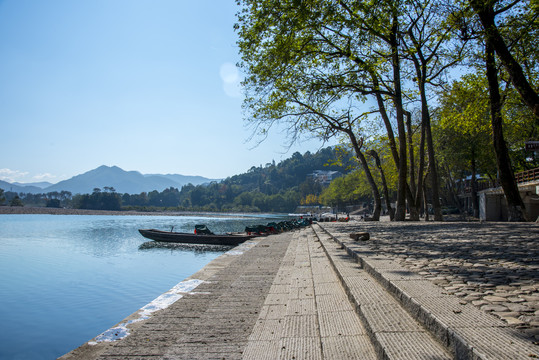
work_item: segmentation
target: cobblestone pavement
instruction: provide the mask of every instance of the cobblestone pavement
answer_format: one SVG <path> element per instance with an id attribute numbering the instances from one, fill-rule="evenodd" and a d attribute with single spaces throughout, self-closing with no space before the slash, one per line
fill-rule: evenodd
<path id="1" fill-rule="evenodd" d="M 539 225 L 535 223 L 476 223 L 454 222 L 358 222 L 352 221 L 348 223 L 323 223 L 324 227 L 333 234 L 348 237 L 350 232 L 367 231 L 372 239 L 362 242 L 369 250 L 392 257 L 404 267 L 434 282 L 448 293 L 459 297 L 463 303 L 471 303 L 484 311 L 489 312 L 504 320 L 512 327 L 522 331 L 539 341 Z"/>

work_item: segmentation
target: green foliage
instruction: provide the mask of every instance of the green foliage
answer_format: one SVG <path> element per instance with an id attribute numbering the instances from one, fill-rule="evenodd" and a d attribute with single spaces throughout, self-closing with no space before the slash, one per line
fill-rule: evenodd
<path id="1" fill-rule="evenodd" d="M 24 206 L 24 205 L 20 197 L 19 196 L 15 196 L 10 202 L 10 206 L 15 207 L 20 207 Z"/>
<path id="2" fill-rule="evenodd" d="M 369 189 L 363 172 L 359 171 L 353 171 L 347 175 L 333 180 L 329 186 L 324 190 L 320 196 L 320 202 L 325 205 L 336 206 L 342 208 L 343 206 L 357 204 L 362 202 L 369 201 L 370 193 L 370 189 Z"/>
<path id="3" fill-rule="evenodd" d="M 36 206 L 38 207 L 47 206 L 51 200 L 54 200 L 54 203 L 59 202 L 58 207 L 70 207 L 71 205 L 72 193 L 68 191 L 63 191 L 59 192 L 55 191 L 54 192 L 33 194 L 31 193 L 19 193 L 18 195 L 23 203 L 27 206 Z M 12 199 L 17 193 L 11 193 L 9 198 Z"/>
<path id="4" fill-rule="evenodd" d="M 453 82 L 449 90 L 440 94 L 440 104 L 433 130 L 437 145 L 437 152 L 441 167 L 450 170 L 455 178 L 462 178 L 470 174 L 473 160 L 476 164 L 478 173 L 492 179 L 496 178 L 496 167 L 494 150 L 492 140 L 488 90 L 486 81 L 483 76 L 476 74 L 464 75 L 460 80 Z M 527 155 L 524 150 L 524 142 L 538 133 L 538 128 L 535 124 L 531 111 L 522 105 L 514 89 L 506 88 L 504 97 L 506 103 L 503 108 L 504 128 L 504 134 L 515 171 L 520 171 L 538 166 L 539 164 L 525 160 Z"/>
<path id="5" fill-rule="evenodd" d="M 453 83 L 450 90 L 441 94 L 441 102 L 437 120 L 433 129 L 437 144 L 438 154 L 442 167 L 447 167 L 451 170 L 461 172 L 456 175 L 461 178 L 470 173 L 472 161 L 476 162 L 479 172 L 486 175 L 495 176 L 496 170 L 495 158 L 491 135 L 491 126 L 489 110 L 489 96 L 485 79 L 476 75 L 468 75 Z"/>
<path id="6" fill-rule="evenodd" d="M 59 199 L 48 199 L 46 203 L 46 207 L 53 208 L 59 208 L 61 207 L 61 203 Z"/>
<path id="7" fill-rule="evenodd" d="M 122 209 L 122 199 L 120 195 L 114 192 L 102 192 L 99 188 L 95 188 L 93 193 L 89 195 L 90 194 L 76 195 L 73 199 L 73 203 L 75 208 L 83 209 L 100 210 L 116 210 L 118 211 Z"/>

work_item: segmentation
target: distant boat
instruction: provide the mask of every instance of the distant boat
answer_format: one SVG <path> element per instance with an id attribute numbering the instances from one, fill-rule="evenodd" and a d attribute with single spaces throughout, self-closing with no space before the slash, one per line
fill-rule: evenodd
<path id="1" fill-rule="evenodd" d="M 253 237 L 253 235 L 241 234 L 202 234 L 184 233 L 168 231 L 164 231 L 153 229 L 139 229 L 140 234 L 145 237 L 152 240 L 162 242 L 197 244 L 212 245 L 226 245 L 235 246 Z"/>

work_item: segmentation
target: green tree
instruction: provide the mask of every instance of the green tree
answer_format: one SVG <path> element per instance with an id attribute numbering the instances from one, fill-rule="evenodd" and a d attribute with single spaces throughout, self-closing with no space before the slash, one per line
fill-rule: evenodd
<path id="1" fill-rule="evenodd" d="M 55 208 L 59 208 L 61 207 L 61 203 L 59 199 L 48 199 L 46 203 L 46 207 Z"/>
<path id="2" fill-rule="evenodd" d="M 439 118 L 436 127 L 438 150 L 443 165 L 450 171 L 458 174 L 458 178 L 462 179 L 465 174 L 463 170 L 471 172 L 471 193 L 474 216 L 479 217 L 479 206 L 476 181 L 478 174 L 495 175 L 496 164 L 493 160 L 494 158 L 491 134 L 491 127 L 489 115 L 489 99 L 488 92 L 484 78 L 477 75 L 466 75 L 459 81 L 454 82 L 449 91 L 444 92 L 440 98 Z"/>
<path id="3" fill-rule="evenodd" d="M 367 201 L 370 190 L 366 184 L 365 178 L 360 171 L 354 171 L 344 176 L 333 180 L 329 186 L 324 190 L 320 196 L 320 200 L 322 204 L 343 209 L 347 205 L 352 205 Z"/>
<path id="4" fill-rule="evenodd" d="M 117 211 L 122 209 L 122 197 L 118 194 L 114 192 L 101 192 L 100 188 L 95 188 L 93 194 L 87 194 L 79 195 L 74 198 L 74 208 L 97 210 L 115 210 Z"/>
<path id="5" fill-rule="evenodd" d="M 427 98 L 429 94 L 426 86 L 434 83 L 458 58 L 449 47 L 451 38 L 447 23 L 443 21 L 438 1 L 387 1 L 369 2 L 347 1 L 301 1 L 283 2 L 275 0 L 256 1 L 252 0 L 239 0 L 243 8 L 238 17 L 239 45 L 243 60 L 242 65 L 247 75 L 244 83 L 248 94 L 245 105 L 256 128 L 264 137 L 275 123 L 285 123 L 293 140 L 302 133 L 313 134 L 325 139 L 341 133 L 347 137 L 366 173 L 375 201 L 378 197 L 376 185 L 371 182 L 363 156 L 362 139 L 373 135 L 364 132 L 358 120 L 366 118 L 373 112 L 365 104 L 368 99 L 375 100 L 376 109 L 384 123 L 393 160 L 398 171 L 397 208 L 395 219 L 404 220 L 406 209 L 405 202 L 408 201 L 412 219 L 418 218 L 417 202 L 420 185 L 414 188 L 415 174 L 408 170 L 408 161 L 413 170 L 414 161 L 412 153 L 407 154 L 407 144 L 410 134 L 405 122 L 405 102 L 420 102 L 422 111 L 421 122 L 427 148 L 437 219 L 441 220 L 437 192 L 438 187 L 434 151 L 430 129 L 430 115 Z M 418 92 L 410 88 L 410 81 L 416 81 Z M 423 159 L 420 155 L 418 170 L 422 173 Z M 398 143 L 395 139 L 394 124 L 396 124 Z M 418 183 L 424 178 L 420 174 Z"/>
<path id="6" fill-rule="evenodd" d="M 479 1 L 470 0 L 469 4 L 477 16 L 475 19 L 481 24 L 478 35 L 480 49 L 477 56 L 482 59 L 488 85 L 489 93 L 489 101 L 493 140 L 500 182 L 508 204 L 508 216 L 510 221 L 519 221 L 525 218 L 524 206 L 515 180 L 503 124 L 504 92 L 503 84 L 504 74 L 497 66 L 498 61 L 503 64 L 503 69 L 508 73 L 508 79 L 519 93 L 523 101 L 535 115 L 535 122 L 539 125 L 538 108 L 538 97 L 531 84 L 536 78 L 537 72 L 537 55 L 528 55 L 535 53 L 537 36 L 530 42 L 528 33 L 537 34 L 537 6 L 531 6 L 529 1 L 510 2 L 502 0 Z M 527 79 L 521 64 L 529 64 L 526 68 L 529 75 Z M 511 43 L 511 49 L 506 44 Z"/>
<path id="7" fill-rule="evenodd" d="M 510 80 L 520 95 L 523 101 L 534 113 L 537 124 L 539 124 L 539 97 L 530 78 L 526 74 L 518 59 L 511 51 L 511 45 L 518 53 L 518 42 L 534 39 L 525 47 L 528 51 L 537 52 L 537 38 L 539 34 L 539 2 L 531 0 L 512 1 L 502 0 L 470 0 L 470 4 L 479 19 L 484 31 L 484 35 L 487 46 L 486 55 L 490 58 L 490 52 L 495 52 L 508 74 Z M 517 31 L 516 37 L 508 39 L 499 28 L 509 25 L 514 36 Z M 523 62 L 527 63 L 530 56 L 525 54 Z M 497 24 L 497 18 L 503 18 L 501 24 Z M 537 70 L 537 63 L 533 67 Z M 515 39 L 520 41 L 512 43 Z"/>
<path id="8" fill-rule="evenodd" d="M 24 204 L 21 199 L 17 194 L 10 202 L 10 206 L 15 207 L 23 207 L 24 205 Z"/>
<path id="9" fill-rule="evenodd" d="M 368 65 L 356 55 L 352 56 L 350 50 L 350 41 L 356 37 L 346 33 L 351 30 L 348 8 L 345 3 L 319 2 L 285 3 L 277 1 L 266 1 L 261 4 L 254 1 L 243 1 L 244 10 L 240 16 L 240 47 L 244 60 L 243 65 L 249 75 L 245 83 L 248 90 L 255 95 L 247 97 L 246 106 L 253 114 L 253 119 L 263 135 L 277 121 L 288 122 L 288 128 L 293 140 L 301 133 L 316 134 L 325 139 L 341 134 L 347 136 L 368 178 L 376 204 L 374 218 L 379 217 L 380 199 L 377 187 L 373 180 L 362 150 L 363 139 L 356 135 L 362 114 L 356 114 L 349 104 L 361 96 L 376 92 L 371 84 L 354 87 L 350 85 L 362 79 L 358 70 L 369 75 Z M 366 43 L 365 36 L 358 35 Z M 348 61 L 353 57 L 356 61 Z"/>

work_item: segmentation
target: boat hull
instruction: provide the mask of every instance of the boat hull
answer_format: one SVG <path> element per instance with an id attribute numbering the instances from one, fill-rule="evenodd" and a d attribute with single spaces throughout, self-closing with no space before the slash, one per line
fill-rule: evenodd
<path id="1" fill-rule="evenodd" d="M 139 229 L 140 234 L 145 237 L 152 240 L 162 242 L 196 244 L 213 245 L 227 245 L 234 246 L 244 242 L 252 237 L 251 235 L 242 235 L 224 234 L 220 235 L 216 234 L 196 234 L 172 232 L 153 229 Z"/>

